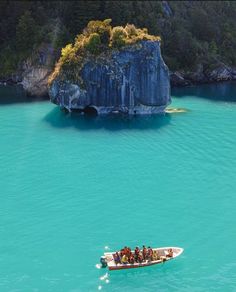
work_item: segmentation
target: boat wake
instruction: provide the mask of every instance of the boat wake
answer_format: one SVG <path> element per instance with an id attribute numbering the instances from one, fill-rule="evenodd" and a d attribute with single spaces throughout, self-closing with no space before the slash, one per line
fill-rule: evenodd
<path id="1" fill-rule="evenodd" d="M 106 273 L 99 278 L 101 282 L 102 281 L 104 281 L 102 282 L 107 284 L 111 281 L 108 279 L 109 275 L 110 274 Z M 104 287 L 102 285 L 98 285 L 98 290 L 100 290 Z"/>
<path id="2" fill-rule="evenodd" d="M 102 281 L 106 281 L 104 282 L 109 283 L 108 277 L 108 273 L 106 273 L 106 274 L 100 277 L 101 282 Z"/>
<path id="3" fill-rule="evenodd" d="M 102 265 L 101 267 L 101 264 L 97 264 L 94 266 L 98 269 L 101 269 Z"/>

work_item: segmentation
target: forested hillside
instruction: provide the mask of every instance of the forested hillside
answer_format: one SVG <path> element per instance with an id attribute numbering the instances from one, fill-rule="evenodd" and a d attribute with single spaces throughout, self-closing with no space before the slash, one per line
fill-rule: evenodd
<path id="1" fill-rule="evenodd" d="M 58 53 L 65 44 L 73 41 L 90 20 L 112 18 L 112 25 L 124 25 L 130 22 L 138 27 L 146 27 L 150 34 L 160 35 L 162 42 L 162 53 L 167 64 L 171 70 L 196 70 L 198 63 L 209 68 L 221 62 L 230 66 L 236 66 L 236 2 L 226 1 L 5 1 L 1 0 L 0 5 L 0 73 L 1 77 L 11 74 L 18 68 L 21 63 L 43 44 L 50 44 Z"/>

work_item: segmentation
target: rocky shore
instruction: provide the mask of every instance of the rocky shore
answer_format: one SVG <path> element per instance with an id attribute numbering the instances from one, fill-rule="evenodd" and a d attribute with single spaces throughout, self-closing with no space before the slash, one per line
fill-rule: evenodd
<path id="1" fill-rule="evenodd" d="M 52 71 L 53 71 L 55 62 L 59 55 L 59 52 L 55 52 L 55 51 L 50 44 L 44 44 L 39 48 L 28 58 L 22 63 L 16 71 L 10 75 L 0 79 L 0 85 L 22 85 L 23 88 L 28 96 L 33 97 L 43 97 L 48 96 L 48 78 Z"/>
<path id="2" fill-rule="evenodd" d="M 171 86 L 174 87 L 178 87 L 201 84 L 218 82 L 230 80 L 236 80 L 236 68 L 233 68 L 228 66 L 224 64 L 220 64 L 215 68 L 211 70 L 210 69 L 204 70 L 202 65 L 198 65 L 198 70 L 194 72 L 188 72 L 180 71 L 170 72 L 170 78 Z"/>

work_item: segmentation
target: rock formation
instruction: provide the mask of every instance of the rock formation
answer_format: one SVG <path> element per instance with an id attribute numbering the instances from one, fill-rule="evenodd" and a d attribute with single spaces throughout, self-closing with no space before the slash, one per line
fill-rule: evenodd
<path id="1" fill-rule="evenodd" d="M 70 111 L 77 110 L 85 111 L 89 108 L 93 108 L 98 114 L 117 113 L 140 114 L 148 114 L 164 112 L 165 107 L 171 102 L 170 95 L 169 72 L 161 56 L 159 41 L 146 40 L 132 45 L 126 46 L 118 50 L 113 50 L 110 54 L 91 58 L 86 60 L 81 71 L 81 77 L 83 81 L 83 87 L 79 82 L 75 83 L 68 80 L 61 80 L 58 76 L 51 84 L 49 90 L 49 95 L 52 102 Z"/>
<path id="2" fill-rule="evenodd" d="M 22 85 L 27 95 L 27 96 L 38 97 L 48 97 L 48 78 L 52 71 L 54 66 L 55 60 L 58 56 L 58 54 L 53 48 L 51 44 L 42 44 L 38 48 L 34 50 L 30 56 L 19 65 L 16 72 L 10 76 L 8 76 L 4 79 L 0 80 L 0 83 L 7 84 L 11 85 L 18 84 Z"/>
<path id="3" fill-rule="evenodd" d="M 48 78 L 52 71 L 52 65 L 55 60 L 55 53 L 53 49 L 50 45 L 45 45 L 44 47 L 38 48 L 33 57 L 29 58 L 24 62 L 22 70 L 22 81 L 21 83 L 28 96 L 48 96 Z"/>

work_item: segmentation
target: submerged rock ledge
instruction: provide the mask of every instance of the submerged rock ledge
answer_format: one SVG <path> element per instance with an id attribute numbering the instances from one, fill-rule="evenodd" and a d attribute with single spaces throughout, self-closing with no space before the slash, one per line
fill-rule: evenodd
<path id="1" fill-rule="evenodd" d="M 117 50 L 113 50 L 107 55 L 92 56 L 84 61 L 83 67 L 80 72 L 83 85 L 79 82 L 73 82 L 69 80 L 61 80 L 59 76 L 54 79 L 49 87 L 49 95 L 52 102 L 69 111 L 77 110 L 80 111 L 95 112 L 98 114 L 119 113 L 136 114 L 149 114 L 164 113 L 166 106 L 171 103 L 170 92 L 169 71 L 161 56 L 160 47 L 160 41 L 156 40 L 143 40 L 135 44 L 129 45 Z"/>

